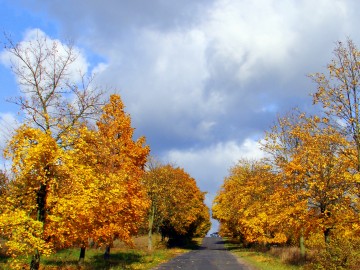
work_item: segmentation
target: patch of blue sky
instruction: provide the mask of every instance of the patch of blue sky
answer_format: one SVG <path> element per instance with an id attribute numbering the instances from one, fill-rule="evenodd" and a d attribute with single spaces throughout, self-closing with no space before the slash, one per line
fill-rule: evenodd
<path id="1" fill-rule="evenodd" d="M 3 65 L 0 64 L 0 103 L 1 101 L 0 113 L 3 112 L 13 112 L 18 110 L 18 106 L 12 103 L 8 102 L 7 101 L 11 99 L 13 97 L 18 95 L 18 86 L 16 82 L 15 78 L 11 72 L 11 70 Z"/>
<path id="2" fill-rule="evenodd" d="M 27 30 L 35 28 L 39 28 L 45 32 L 50 36 L 56 36 L 58 32 L 58 28 L 56 22 L 43 12 L 39 12 L 35 13 L 25 7 L 21 5 L 20 1 L 6 1 L 0 0 L 0 6 L 1 4 L 0 12 L 1 28 L 2 32 L 6 33 L 11 36 L 12 39 L 17 42 L 20 41 Z M 5 37 L 1 37 L 2 40 Z"/>
<path id="3" fill-rule="evenodd" d="M 98 69 L 100 64 L 106 65 L 108 63 L 108 59 L 102 55 L 96 53 L 84 44 L 79 44 L 75 43 L 74 45 L 80 49 L 88 64 L 88 72 L 94 72 L 94 70 Z M 98 70 L 96 71 L 101 71 L 99 70 Z M 96 74 L 98 73 L 96 72 L 95 72 Z"/>
<path id="4" fill-rule="evenodd" d="M 38 28 L 42 30 L 50 36 L 56 36 L 58 32 L 58 28 L 55 22 L 49 18 L 43 13 L 34 13 L 22 6 L 21 1 L 13 0 L 15 1 L 0 0 L 0 27 L 1 35 L 0 33 L 1 48 L 0 52 L 4 51 L 4 46 L 7 42 L 6 35 L 14 42 L 16 43 L 22 40 L 25 34 L 29 29 Z M 15 77 L 12 73 L 9 67 L 7 67 L 0 63 L 0 99 L 1 103 L 0 112 L 17 112 L 19 108 L 12 103 L 6 101 L 15 96 L 19 95 L 18 88 Z"/>
<path id="5" fill-rule="evenodd" d="M 279 107 L 275 104 L 269 104 L 265 106 L 264 105 L 261 109 L 261 112 L 269 112 L 273 113 L 278 111 Z"/>
<path id="6" fill-rule="evenodd" d="M 36 12 L 34 12 L 34 8 L 30 9 L 25 6 L 19 0 L 9 1 L 0 0 L 0 28 L 1 32 L 0 40 L 2 45 L 0 52 L 4 49 L 3 45 L 7 43 L 5 34 L 10 37 L 13 42 L 16 43 L 21 41 L 28 30 L 38 28 L 51 38 L 57 39 L 60 31 L 56 21 L 40 9 Z M 9 67 L 4 66 L 0 61 L 0 97 L 1 103 L 0 112 L 4 113 L 7 112 L 17 112 L 19 108 L 14 104 L 6 101 L 14 97 L 19 95 L 19 89 L 16 80 Z M 106 64 L 107 59 L 87 48 L 85 44 L 73 44 L 78 47 L 79 47 L 84 54 L 89 65 L 89 71 L 91 71 L 101 63 Z"/>

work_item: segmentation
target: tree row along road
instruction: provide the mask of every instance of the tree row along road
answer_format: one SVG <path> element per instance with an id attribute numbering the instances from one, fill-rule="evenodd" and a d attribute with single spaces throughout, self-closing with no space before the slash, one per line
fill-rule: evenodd
<path id="1" fill-rule="evenodd" d="M 153 269 L 154 270 L 190 269 L 193 270 L 231 270 L 235 269 L 244 270 L 255 270 L 251 267 L 242 262 L 227 250 L 225 249 L 224 245 L 224 241 L 220 238 L 215 238 L 205 237 L 199 250 L 195 250 L 179 256 Z"/>

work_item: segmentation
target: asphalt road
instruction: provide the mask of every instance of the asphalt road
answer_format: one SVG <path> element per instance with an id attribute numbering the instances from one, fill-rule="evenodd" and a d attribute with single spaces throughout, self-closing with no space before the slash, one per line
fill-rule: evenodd
<path id="1" fill-rule="evenodd" d="M 198 250 L 191 251 L 185 254 L 179 256 L 153 269 L 154 270 L 171 270 L 175 269 L 196 270 L 233 270 L 237 269 L 242 270 L 254 270 L 242 262 L 233 255 L 228 251 L 224 248 L 224 243 L 221 238 L 213 237 L 207 237 L 203 239 L 201 248 Z"/>

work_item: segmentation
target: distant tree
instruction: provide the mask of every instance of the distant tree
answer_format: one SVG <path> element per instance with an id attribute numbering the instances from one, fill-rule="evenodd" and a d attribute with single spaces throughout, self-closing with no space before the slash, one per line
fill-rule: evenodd
<path id="1" fill-rule="evenodd" d="M 210 228 L 210 217 L 208 207 L 204 204 L 205 194 L 199 190 L 194 179 L 181 168 L 167 164 L 167 165 L 152 163 L 142 179 L 147 190 L 148 196 L 151 202 L 149 213 L 148 233 L 149 235 L 149 249 L 152 249 L 152 235 L 153 229 L 160 231 L 163 237 L 168 237 L 174 240 L 180 238 L 187 239 L 192 238 L 195 234 L 204 236 Z"/>
<path id="2" fill-rule="evenodd" d="M 280 185 L 276 175 L 271 171 L 271 167 L 261 161 L 241 159 L 230 171 L 230 175 L 225 178 L 222 186 L 214 200 L 212 209 L 214 218 L 218 220 L 221 224 L 220 234 L 225 235 L 230 233 L 230 236 L 237 238 L 246 243 L 253 243 L 255 242 L 263 244 L 274 243 L 282 243 L 286 242 L 287 238 L 284 232 L 284 225 L 279 212 L 280 201 L 277 192 Z"/>
<path id="3" fill-rule="evenodd" d="M 142 180 L 145 187 L 146 187 L 147 195 L 149 199 L 150 203 L 148 214 L 148 249 L 151 251 L 153 248 L 153 239 L 152 241 L 153 230 L 159 230 L 160 222 L 161 222 L 161 218 L 159 214 L 159 209 L 161 201 L 161 198 L 165 192 L 164 190 L 167 184 L 164 180 L 165 180 L 161 173 L 160 167 L 161 169 L 162 164 L 153 157 L 150 158 L 147 164 L 147 170 L 144 175 Z"/>

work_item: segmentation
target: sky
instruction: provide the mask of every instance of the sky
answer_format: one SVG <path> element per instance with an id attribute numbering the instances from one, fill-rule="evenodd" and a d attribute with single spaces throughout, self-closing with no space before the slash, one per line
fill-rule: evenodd
<path id="1" fill-rule="evenodd" d="M 200 0 L 76 0 L 0 0 L 0 29 L 17 42 L 31 39 L 35 32 L 64 43 L 71 40 L 80 52 L 83 66 L 87 71 L 96 73 L 95 83 L 110 93 L 120 94 L 130 115 L 138 137 L 144 135 L 151 148 L 151 154 L 164 162 L 170 162 L 184 168 L 196 180 L 201 190 L 207 192 L 206 201 L 209 206 L 231 168 L 242 158 L 262 158 L 258 142 L 273 124 L 277 117 L 296 107 L 311 113 L 318 109 L 312 105 L 311 95 L 316 89 L 315 85 L 308 77 L 309 73 L 324 72 L 332 57 L 336 42 L 351 38 L 356 44 L 360 44 L 360 34 L 358 30 L 360 1 L 354 0 Z M 6 100 L 20 94 L 16 79 L 9 68 L 2 45 L 0 52 L 0 147 L 3 148 L 16 126 L 19 108 Z M 217 230 L 217 223 L 213 222 L 212 232 Z"/>

